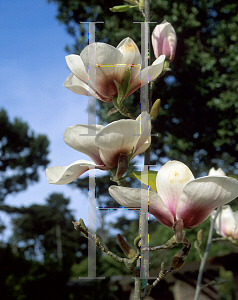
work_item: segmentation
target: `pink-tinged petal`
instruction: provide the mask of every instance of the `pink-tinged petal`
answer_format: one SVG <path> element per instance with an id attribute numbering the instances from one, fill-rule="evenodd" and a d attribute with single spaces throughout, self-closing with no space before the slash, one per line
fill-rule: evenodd
<path id="1" fill-rule="evenodd" d="M 66 58 L 66 62 L 68 66 L 71 71 L 75 76 L 86 84 L 88 85 L 88 75 L 85 68 L 84 64 L 80 56 L 78 55 L 72 54 L 65 57 Z"/>
<path id="2" fill-rule="evenodd" d="M 96 54 L 95 55 L 95 63 L 96 71 L 95 80 L 90 81 L 91 86 L 95 89 L 98 94 L 108 98 L 112 98 L 117 95 L 117 91 L 116 86 L 113 80 L 115 80 L 120 83 L 125 74 L 126 70 L 126 66 L 122 63 L 123 59 L 123 54 L 117 49 L 110 45 L 103 43 L 95 43 L 87 46 L 81 53 L 81 57 L 86 70 L 88 70 L 90 62 L 92 63 L 92 55 Z"/>
<path id="3" fill-rule="evenodd" d="M 178 200 L 182 193 L 184 188 L 188 182 L 194 179 L 193 175 L 189 168 L 184 164 L 178 161 L 169 161 L 163 165 L 160 169 L 157 174 L 156 181 L 157 192 L 163 201 L 166 206 L 170 211 L 175 219 L 176 215 L 176 209 Z M 178 218 L 181 219 L 183 218 Z"/>
<path id="4" fill-rule="evenodd" d="M 176 50 L 177 40 L 175 31 L 172 25 L 165 21 L 160 24 L 156 26 L 152 34 L 152 44 L 154 52 L 156 58 L 163 54 L 165 55 L 167 60 L 171 62 L 174 59 Z"/>
<path id="5" fill-rule="evenodd" d="M 238 211 L 234 212 L 233 214 L 236 224 L 236 228 L 233 234 L 233 238 L 236 239 L 238 239 Z"/>
<path id="6" fill-rule="evenodd" d="M 193 228 L 197 226 L 201 223 L 208 218 L 212 211 L 216 208 L 230 202 L 238 196 L 238 182 L 236 179 L 223 176 L 205 176 L 192 181 L 187 184 L 184 189 L 183 193 L 179 199 L 177 206 L 176 219 L 183 219 L 185 228 Z"/>
<path id="7" fill-rule="evenodd" d="M 143 190 L 139 189 L 130 188 L 115 186 L 110 186 L 109 191 L 110 195 L 121 205 L 124 207 L 135 208 L 141 208 L 141 201 L 145 201 L 148 202 L 149 208 L 149 212 L 162 224 L 168 227 L 172 227 L 174 222 L 174 218 L 161 199 L 154 191 Z"/>
<path id="8" fill-rule="evenodd" d="M 96 166 L 93 162 L 84 160 L 79 160 L 67 166 L 56 166 L 50 167 L 46 169 L 45 174 L 49 183 L 52 184 L 60 185 L 67 184 L 75 180 L 76 179 L 85 172 L 91 168 L 89 167 Z"/>
<path id="9" fill-rule="evenodd" d="M 234 217 L 234 214 L 230 206 L 228 205 L 224 205 L 226 206 L 222 206 L 220 212 L 219 212 L 215 221 L 214 228 L 218 234 L 223 236 L 226 237 L 233 236 L 237 227 L 237 223 Z M 211 216 L 214 218 L 215 212 L 213 212 Z"/>
<path id="10" fill-rule="evenodd" d="M 141 58 L 139 50 L 137 46 L 131 38 L 128 37 L 126 38 L 120 42 L 117 48 L 123 55 L 123 60 L 121 63 L 125 64 L 129 67 L 132 66 L 131 79 L 132 82 L 136 76 L 140 73 L 140 70 Z"/>
<path id="11" fill-rule="evenodd" d="M 132 152 L 133 148 L 135 149 L 138 141 L 140 137 L 140 123 L 135 120 L 120 120 L 111 123 L 104 127 L 96 137 L 95 139 L 95 143 L 99 148 L 100 156 L 105 165 L 111 168 L 116 167 L 118 163 L 118 160 L 120 153 L 123 154 L 128 155 Z"/>
<path id="12" fill-rule="evenodd" d="M 65 81 L 64 83 L 64 87 L 68 88 L 68 89 L 77 94 L 82 95 L 88 96 L 92 96 L 96 98 L 100 99 L 100 97 L 94 93 L 95 92 L 91 89 L 89 89 L 89 86 L 85 83 L 79 79 L 72 73 L 71 73 Z"/>
<path id="13" fill-rule="evenodd" d="M 67 145 L 76 150 L 89 156 L 96 164 L 100 165 L 104 165 L 103 161 L 101 160 L 98 148 L 94 143 L 97 132 L 98 133 L 105 127 L 101 125 L 82 125 L 78 124 L 68 127 L 65 131 L 64 136 L 64 140 Z"/>

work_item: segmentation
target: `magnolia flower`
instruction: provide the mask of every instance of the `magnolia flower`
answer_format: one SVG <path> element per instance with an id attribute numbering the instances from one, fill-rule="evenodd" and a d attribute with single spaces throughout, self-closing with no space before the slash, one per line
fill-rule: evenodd
<path id="1" fill-rule="evenodd" d="M 113 122 L 104 127 L 101 125 L 80 125 L 80 124 L 68 127 L 64 134 L 64 139 L 65 143 L 74 149 L 89 156 L 94 161 L 80 160 L 76 161 L 68 166 L 62 166 L 50 167 L 46 169 L 46 176 L 49 183 L 58 185 L 70 183 L 91 168 L 95 168 L 105 170 L 111 170 L 117 167 L 119 161 L 126 161 L 126 166 L 120 168 L 118 180 L 126 172 L 128 165 L 128 161 L 137 155 L 143 153 L 150 145 L 151 140 L 150 135 L 151 126 L 149 117 L 147 112 L 143 112 L 136 120 L 121 120 Z M 141 129 L 141 124 L 144 124 L 142 131 Z"/>
<path id="2" fill-rule="evenodd" d="M 206 176 L 196 179 L 188 167 L 184 164 L 178 161 L 170 161 L 161 167 L 157 174 L 156 183 L 157 192 L 150 190 L 151 191 L 115 186 L 111 186 L 108 191 L 114 199 L 120 204 L 125 207 L 141 207 L 141 201 L 148 201 L 149 211 L 158 221 L 168 227 L 174 227 L 177 221 L 183 222 L 184 228 L 191 229 L 197 226 L 210 216 L 212 211 L 217 207 L 225 204 L 235 199 L 238 195 L 238 181 L 233 178 L 229 178 L 225 176 Z"/>
<path id="3" fill-rule="evenodd" d="M 173 27 L 169 22 L 163 21 L 162 23 L 156 26 L 152 34 L 152 44 L 155 56 L 157 59 L 160 55 L 164 54 L 166 58 L 171 63 L 174 59 L 176 50 L 177 40 L 175 31 Z"/>
<path id="4" fill-rule="evenodd" d="M 222 236 L 226 237 L 230 237 L 233 239 L 238 239 L 238 211 L 234 212 L 232 210 L 230 206 L 228 205 L 224 205 L 226 206 L 221 207 L 221 211 L 219 212 L 215 221 L 214 227 L 217 233 Z M 217 212 L 213 212 L 211 216 L 212 216 L 213 219 L 216 213 Z"/>
<path id="5" fill-rule="evenodd" d="M 158 77 L 162 71 L 165 57 L 164 55 L 159 56 L 152 65 L 140 71 L 141 56 L 138 48 L 134 41 L 128 37 L 121 41 L 116 48 L 110 45 L 103 43 L 94 43 L 89 45 L 81 52 L 80 56 L 73 54 L 65 57 L 67 64 L 72 73 L 69 76 L 64 83 L 64 86 L 73 92 L 80 95 L 89 95 L 105 102 L 111 102 L 114 97 L 117 97 L 118 93 L 114 80 L 120 84 L 126 73 L 126 70 L 131 67 L 131 72 L 130 89 L 126 96 L 126 97 L 142 86 Z M 95 54 L 95 64 L 96 62 L 95 78 L 89 78 L 88 71 L 90 62 L 94 61 L 91 56 L 91 55 Z"/>
<path id="6" fill-rule="evenodd" d="M 226 176 L 225 172 L 220 168 L 219 167 L 216 171 L 214 168 L 211 168 L 209 171 L 208 175 L 211 176 L 221 175 L 222 176 Z"/>

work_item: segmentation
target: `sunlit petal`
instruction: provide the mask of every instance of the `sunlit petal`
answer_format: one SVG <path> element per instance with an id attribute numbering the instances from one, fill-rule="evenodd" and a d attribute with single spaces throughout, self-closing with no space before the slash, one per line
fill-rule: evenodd
<path id="1" fill-rule="evenodd" d="M 103 163 L 100 157 L 98 148 L 94 143 L 97 132 L 98 133 L 105 127 L 101 125 L 84 125 L 76 124 L 78 125 L 74 125 L 67 128 L 64 134 L 64 140 L 67 145 L 76 150 L 89 156 L 95 163 L 99 165 L 103 165 Z"/>
<path id="2" fill-rule="evenodd" d="M 110 186 L 109 191 L 110 195 L 121 205 L 124 207 L 137 208 L 141 208 L 141 201 L 146 201 L 149 206 L 149 212 L 161 223 L 168 227 L 172 227 L 174 222 L 174 218 L 161 199 L 158 194 L 152 191 L 137 189 L 123 187 L 115 186 Z"/>
<path id="3" fill-rule="evenodd" d="M 190 182 L 186 185 L 182 194 L 178 202 L 177 206 L 176 219 L 183 219 L 186 228 L 192 228 L 198 225 L 204 221 L 211 213 L 216 207 L 221 206 L 228 203 L 234 199 L 238 196 L 238 182 L 236 179 L 223 176 L 207 176 L 196 179 Z"/>
<path id="4" fill-rule="evenodd" d="M 175 219 L 176 216 L 176 209 L 178 200 L 182 193 L 184 188 L 188 182 L 194 179 L 193 175 L 189 168 L 184 164 L 178 161 L 169 161 L 161 167 L 157 174 L 156 181 L 157 191 L 164 203 L 173 215 Z"/>
<path id="5" fill-rule="evenodd" d="M 92 166 L 97 166 L 93 162 L 84 160 L 79 160 L 67 166 L 56 166 L 50 167 L 46 169 L 45 174 L 49 183 L 52 184 L 60 185 L 67 184 L 75 180 L 76 179 L 85 172 Z"/>
<path id="6" fill-rule="evenodd" d="M 98 95 L 97 96 L 91 88 L 90 90 L 88 84 L 85 83 L 79 79 L 72 73 L 71 73 L 65 81 L 64 84 L 64 86 L 73 92 L 80 95 L 91 96 L 98 98 L 99 98 Z"/>
<path id="7" fill-rule="evenodd" d="M 118 160 L 120 153 L 128 155 L 132 152 L 133 148 L 135 149 L 138 141 L 140 137 L 140 123 L 134 120 L 120 120 L 111 123 L 102 129 L 95 139 L 95 143 L 99 148 L 100 157 L 105 164 L 111 168 L 117 166 Z"/>

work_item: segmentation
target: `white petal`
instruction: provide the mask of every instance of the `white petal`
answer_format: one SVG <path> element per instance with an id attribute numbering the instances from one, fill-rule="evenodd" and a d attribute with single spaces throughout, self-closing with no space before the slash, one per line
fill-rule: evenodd
<path id="1" fill-rule="evenodd" d="M 145 85 L 147 83 L 152 81 L 157 78 L 160 74 L 162 72 L 165 58 L 165 55 L 161 55 L 156 59 L 152 65 L 142 70 L 141 75 L 141 86 Z"/>
<path id="2" fill-rule="evenodd" d="M 91 82 L 93 87 L 95 87 L 96 91 L 101 95 L 109 97 L 113 96 L 117 91 L 116 87 L 113 80 L 115 80 L 120 83 L 125 74 L 126 67 L 123 63 L 123 54 L 117 49 L 110 45 L 103 43 L 94 43 L 86 47 L 81 53 L 81 57 L 86 69 L 88 69 L 90 62 L 93 63 L 94 60 L 96 68 L 96 72 L 95 81 Z M 95 55 L 95 59 L 96 60 L 92 59 L 92 55 Z"/>
<path id="3" fill-rule="evenodd" d="M 136 76 L 140 73 L 140 70 L 141 58 L 139 50 L 137 46 L 131 38 L 128 37 L 121 41 L 117 47 L 117 48 L 123 55 L 123 61 L 120 63 L 125 64 L 129 67 L 132 66 L 131 79 L 132 82 Z"/>
<path id="4" fill-rule="evenodd" d="M 93 162 L 84 160 L 79 160 L 67 166 L 62 166 L 64 167 L 58 166 L 50 167 L 46 169 L 45 174 L 49 183 L 52 184 L 60 185 L 67 184 L 75 180 L 76 179 L 85 172 L 92 166 L 96 166 Z"/>
<path id="5" fill-rule="evenodd" d="M 156 179 L 156 183 L 157 191 L 166 206 L 170 211 L 175 218 L 176 215 L 176 209 L 178 200 L 182 193 L 184 188 L 188 182 L 194 179 L 193 175 L 189 168 L 184 164 L 178 161 L 169 161 L 162 166 L 158 172 Z"/>
<path id="6" fill-rule="evenodd" d="M 128 94 L 126 95 L 128 96 L 134 92 L 134 91 L 155 79 L 159 76 L 163 69 L 164 62 L 165 58 L 165 55 L 161 55 L 156 59 L 152 65 L 142 70 L 140 74 L 137 75 L 131 84 L 130 90 Z"/>
<path id="7" fill-rule="evenodd" d="M 88 75 L 86 71 L 85 67 L 81 58 L 79 55 L 72 54 L 65 57 L 68 66 L 71 71 L 75 76 L 86 84 L 88 84 Z"/>
<path id="8" fill-rule="evenodd" d="M 226 176 L 225 172 L 220 168 L 219 167 L 216 171 L 214 168 L 211 168 L 209 171 L 208 175 L 210 176 L 214 176 L 218 175 L 222 176 Z"/>
<path id="9" fill-rule="evenodd" d="M 80 95 L 91 96 L 96 97 L 94 98 L 99 98 L 93 91 L 91 88 L 89 93 L 89 86 L 79 79 L 72 73 L 71 73 L 65 81 L 64 84 L 64 86 L 73 92 Z"/>
<path id="10" fill-rule="evenodd" d="M 183 193 L 180 198 L 177 205 L 177 219 L 183 219 L 186 228 L 192 228 L 199 225 L 201 223 L 209 216 L 214 209 L 225 204 L 230 202 L 238 196 L 238 182 L 236 179 L 223 176 L 205 176 L 192 181 L 187 184 L 184 189 Z"/>
<path id="11" fill-rule="evenodd" d="M 65 131 L 64 136 L 64 140 L 67 145 L 76 150 L 89 156 L 95 163 L 99 165 L 103 165 L 103 163 L 100 157 L 98 148 L 94 143 L 97 132 L 98 133 L 105 127 L 101 125 L 82 125 L 78 124 L 68 127 Z"/>
<path id="12" fill-rule="evenodd" d="M 141 135 L 138 141 L 135 152 L 132 158 L 139 154 L 143 153 L 150 145 L 151 141 L 150 133 L 151 131 L 151 120 L 148 113 L 145 110 L 142 114 L 138 116 L 136 120 L 140 122 L 141 128 Z"/>
<path id="13" fill-rule="evenodd" d="M 115 186 L 110 186 L 109 191 L 110 195 L 121 205 L 124 207 L 137 208 L 141 208 L 141 201 L 146 201 L 149 206 L 149 211 L 158 221 L 166 226 L 173 227 L 174 219 L 172 215 L 166 207 L 163 202 L 157 194 L 153 191 L 144 190 L 138 189 L 130 188 Z"/>
<path id="14" fill-rule="evenodd" d="M 133 147 L 135 151 L 138 140 L 139 140 L 140 136 L 140 123 L 135 120 L 120 120 L 111 123 L 102 129 L 95 139 L 95 143 L 99 148 L 100 155 L 102 160 L 105 164 L 111 168 L 117 166 L 118 160 L 120 153 L 128 155 L 131 154 Z"/>

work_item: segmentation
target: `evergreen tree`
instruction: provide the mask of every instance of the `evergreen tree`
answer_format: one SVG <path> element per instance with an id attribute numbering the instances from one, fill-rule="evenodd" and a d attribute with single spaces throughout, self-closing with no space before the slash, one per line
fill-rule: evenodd
<path id="1" fill-rule="evenodd" d="M 8 117 L 7 113 L 3 108 L 0 111 L 0 186 L 0 202 L 3 202 L 7 195 L 25 190 L 29 185 L 39 180 L 39 168 L 41 167 L 45 168 L 49 162 L 48 157 L 48 152 L 49 142 L 46 136 L 41 134 L 37 135 L 29 128 L 28 124 L 16 118 L 11 122 Z"/>

